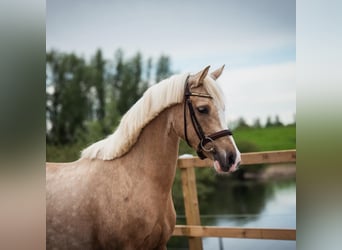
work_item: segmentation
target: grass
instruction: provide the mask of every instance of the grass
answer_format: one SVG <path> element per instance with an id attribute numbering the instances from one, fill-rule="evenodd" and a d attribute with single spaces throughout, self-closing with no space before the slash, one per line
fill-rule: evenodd
<path id="1" fill-rule="evenodd" d="M 296 148 L 296 125 L 290 125 L 288 126 L 281 126 L 262 128 L 239 128 L 234 131 L 234 138 L 238 147 L 241 148 L 241 152 L 262 151 L 283 150 Z M 246 142 L 256 147 L 250 150 L 248 148 L 244 150 Z"/>

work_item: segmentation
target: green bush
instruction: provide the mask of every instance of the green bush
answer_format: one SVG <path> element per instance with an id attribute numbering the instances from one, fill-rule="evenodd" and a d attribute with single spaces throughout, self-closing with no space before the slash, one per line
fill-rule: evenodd
<path id="1" fill-rule="evenodd" d="M 46 145 L 46 161 L 51 162 L 68 162 L 77 160 L 79 158 L 81 150 L 84 148 L 81 144 L 74 144 L 70 145 Z"/>

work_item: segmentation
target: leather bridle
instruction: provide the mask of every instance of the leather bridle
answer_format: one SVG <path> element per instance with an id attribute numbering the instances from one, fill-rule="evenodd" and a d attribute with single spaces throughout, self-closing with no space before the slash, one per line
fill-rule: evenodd
<path id="1" fill-rule="evenodd" d="M 192 124 L 195 131 L 200 141 L 197 147 L 197 154 L 201 160 L 207 158 L 203 151 L 211 153 L 215 153 L 214 141 L 219 138 L 226 136 L 230 136 L 234 134 L 228 129 L 223 130 L 213 133 L 209 135 L 205 135 L 205 134 L 197 118 L 191 101 L 190 96 L 194 96 L 199 97 L 212 99 L 212 96 L 207 94 L 191 92 L 189 86 L 188 81 L 189 77 L 188 77 L 185 84 L 184 99 L 184 132 L 186 143 L 191 147 L 188 137 L 187 128 L 187 122 L 186 107 L 188 107 Z M 209 143 L 212 145 L 208 148 L 204 147 Z"/>

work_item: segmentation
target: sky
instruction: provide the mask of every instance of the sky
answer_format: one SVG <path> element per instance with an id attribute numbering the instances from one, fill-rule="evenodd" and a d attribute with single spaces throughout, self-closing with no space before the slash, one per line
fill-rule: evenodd
<path id="1" fill-rule="evenodd" d="M 58 1 L 46 0 L 46 50 L 55 49 L 65 52 L 75 52 L 88 58 L 94 54 L 99 47 L 106 58 L 113 59 L 115 50 L 122 48 L 126 56 L 134 55 L 139 50 L 145 58 L 151 57 L 155 59 L 164 54 L 171 58 L 173 72 L 187 72 L 196 73 L 208 65 L 214 70 L 224 64 L 226 69 L 218 80 L 226 98 L 227 112 L 227 121 L 231 122 L 242 116 L 251 125 L 257 117 L 264 123 L 267 117 L 278 115 L 283 123 L 288 124 L 294 122 L 296 111 L 295 64 L 296 60 L 296 0 L 265 0 L 225 1 L 219 0 L 205 1 L 201 0 L 147 1 L 128 0 L 122 1 L 99 0 L 95 1 L 86 0 Z"/>

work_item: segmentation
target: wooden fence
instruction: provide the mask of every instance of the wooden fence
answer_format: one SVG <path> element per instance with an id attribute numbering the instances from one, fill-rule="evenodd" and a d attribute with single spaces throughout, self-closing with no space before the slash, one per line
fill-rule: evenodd
<path id="1" fill-rule="evenodd" d="M 178 166 L 181 171 L 181 177 L 184 200 L 186 220 L 187 225 L 176 225 L 173 236 L 187 236 L 189 239 L 189 250 L 203 250 L 202 237 L 222 237 L 237 238 L 260 239 L 287 240 L 296 240 L 296 229 L 281 229 L 259 228 L 226 227 L 208 226 L 201 226 L 200 216 L 197 192 L 195 171 L 195 167 L 207 167 L 212 165 L 212 161 L 208 159 L 204 160 L 194 157 L 195 158 L 178 159 Z M 296 163 L 296 150 L 285 150 L 283 151 L 274 151 L 251 153 L 246 153 L 242 154 L 241 165 L 268 164 L 283 163 Z"/>

